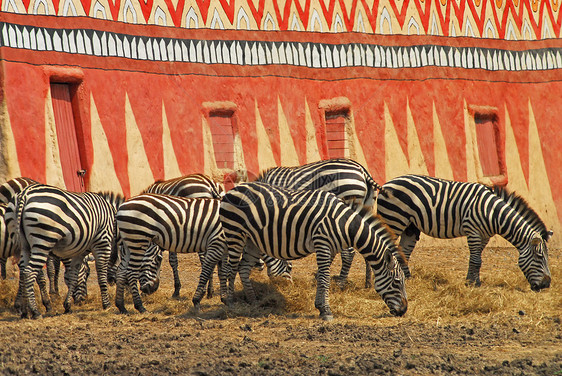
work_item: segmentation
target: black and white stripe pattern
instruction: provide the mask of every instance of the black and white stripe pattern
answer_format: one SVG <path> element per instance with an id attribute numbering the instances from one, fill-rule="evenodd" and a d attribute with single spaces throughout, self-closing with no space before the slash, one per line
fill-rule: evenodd
<path id="1" fill-rule="evenodd" d="M 519 197 L 500 188 L 495 189 L 476 183 L 458 182 L 418 175 L 407 175 L 390 180 L 384 185 L 382 193 L 378 197 L 377 207 L 378 213 L 394 232 L 401 237 L 400 243 L 407 258 L 409 258 L 421 232 L 436 238 L 451 238 L 467 236 L 470 253 L 467 281 L 480 285 L 481 253 L 491 237 L 498 234 L 513 244 L 519 251 L 519 265 L 530 285 L 532 290 L 537 291 L 550 286 L 551 277 L 548 265 L 547 242 L 551 234 L 535 212 Z M 405 265 L 405 271 L 408 276 L 409 271 Z"/>
<path id="2" fill-rule="evenodd" d="M 318 266 L 317 289 L 315 305 L 323 319 L 330 320 L 332 316 L 328 301 L 328 294 L 330 282 L 330 266 L 334 254 L 350 247 L 357 249 L 374 270 L 375 278 L 375 290 L 380 294 L 394 315 L 403 315 L 407 309 L 407 304 L 403 273 L 393 253 L 398 251 L 391 234 L 380 220 L 368 212 L 357 213 L 331 193 L 318 190 L 311 191 L 303 190 L 296 191 L 260 183 L 247 183 L 239 185 L 228 192 L 222 200 L 220 212 L 229 251 L 229 260 L 234 271 L 237 267 L 241 256 L 249 239 L 257 248 L 248 248 L 246 252 L 264 253 L 279 259 L 299 259 L 315 252 Z M 249 270 L 240 265 L 240 276 L 249 301 L 255 300 L 255 294 L 249 279 Z M 234 274 L 230 278 L 228 301 L 232 298 Z"/>
<path id="3" fill-rule="evenodd" d="M 193 298 L 193 303 L 197 308 L 205 292 L 205 288 L 215 266 L 226 254 L 226 246 L 219 215 L 220 200 L 214 199 L 201 199 L 185 198 L 166 195 L 142 194 L 126 201 L 116 214 L 116 226 L 124 249 L 124 253 L 117 274 L 116 305 L 122 313 L 126 312 L 123 298 L 125 286 L 127 282 L 132 292 L 135 309 L 141 312 L 145 311 L 138 288 L 138 280 L 140 267 L 146 250 L 153 244 L 170 252 L 186 253 L 195 252 L 205 252 L 199 284 Z M 226 293 L 226 283 L 227 271 L 223 268 L 219 268 L 219 277 L 221 284 L 221 297 Z M 226 261 L 222 264 L 226 267 Z"/>
<path id="4" fill-rule="evenodd" d="M 211 64 L 223 64 L 249 66 L 270 65 L 281 65 L 322 68 L 360 67 L 397 69 L 426 67 L 430 66 L 469 69 L 482 69 L 492 71 L 526 71 L 562 69 L 562 49 L 554 47 L 522 50 L 512 50 L 478 47 L 451 46 L 432 44 L 405 46 L 395 46 L 361 43 L 335 44 L 287 41 L 283 42 L 261 41 L 177 39 L 173 38 L 140 36 L 88 29 L 58 29 L 8 23 L 0 23 L 0 47 L 8 47 L 39 51 L 53 51 L 94 56 L 116 57 L 163 62 L 181 62 Z"/>
<path id="5" fill-rule="evenodd" d="M 203 174 L 191 174 L 180 177 L 166 180 L 159 180 L 149 186 L 143 193 L 165 194 L 170 195 L 187 198 L 209 198 L 220 199 L 224 194 L 224 190 L 221 185 L 217 183 L 207 176 Z M 159 283 L 159 273 L 163 254 L 160 248 L 147 250 L 145 258 L 143 262 L 139 280 L 141 290 L 145 293 L 149 294 L 153 293 L 158 289 Z M 169 252 L 169 263 L 172 268 L 174 280 L 174 292 L 172 297 L 180 297 L 181 282 L 179 277 L 177 253 Z M 210 298 L 213 294 L 213 279 L 211 274 L 208 284 L 207 291 L 207 296 Z M 204 257 L 204 253 L 199 253 L 200 260 L 202 261 Z"/>
<path id="6" fill-rule="evenodd" d="M 297 167 L 275 167 L 261 173 L 256 181 L 291 189 L 298 190 L 302 189 L 309 190 L 319 189 L 333 194 L 355 209 L 366 207 L 374 208 L 375 192 L 382 188 L 374 180 L 367 170 L 358 162 L 348 159 L 339 158 L 320 161 Z M 341 251 L 342 263 L 342 268 L 339 278 L 341 285 L 345 284 L 349 273 L 354 256 L 353 249 Z M 367 263 L 365 287 L 371 287 L 371 268 Z"/>
<path id="7" fill-rule="evenodd" d="M 70 311 L 72 294 L 77 278 L 77 273 L 85 255 L 91 251 L 95 258 L 97 274 L 101 292 L 103 309 L 110 305 L 107 282 L 107 267 L 113 240 L 113 226 L 116 210 L 123 200 L 122 196 L 111 193 L 73 193 L 54 187 L 43 185 L 34 185 L 26 188 L 18 195 L 16 201 L 9 204 L 12 208 L 12 216 L 6 215 L 6 220 L 20 245 L 22 254 L 21 278 L 25 284 L 26 303 L 33 318 L 40 317 L 33 289 L 33 282 L 45 264 L 50 253 L 64 259 L 72 258 L 68 292 L 64 303 L 65 312 Z"/>

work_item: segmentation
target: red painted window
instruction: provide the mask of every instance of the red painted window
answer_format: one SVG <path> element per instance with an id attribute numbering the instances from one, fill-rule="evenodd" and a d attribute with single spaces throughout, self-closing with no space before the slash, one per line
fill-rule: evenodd
<path id="1" fill-rule="evenodd" d="M 234 169 L 234 163 L 235 159 L 234 148 L 233 115 L 230 111 L 227 113 L 210 113 L 209 120 L 210 118 L 210 126 L 213 140 L 213 144 L 216 162 L 218 168 Z"/>
<path id="2" fill-rule="evenodd" d="M 349 154 L 348 149 L 346 126 L 349 116 L 348 111 L 327 112 L 325 113 L 326 127 L 326 138 L 329 158 L 339 158 L 348 157 Z"/>
<path id="3" fill-rule="evenodd" d="M 497 121 L 497 117 L 493 114 L 485 114 L 475 113 L 474 117 L 475 122 L 479 155 L 483 173 L 486 177 L 502 175 L 501 160 L 502 160 L 499 145 L 499 131 Z"/>
<path id="4" fill-rule="evenodd" d="M 85 190 L 83 182 L 83 178 L 80 172 L 82 170 L 73 111 L 72 106 L 69 84 L 51 83 L 51 93 L 60 157 L 66 189 L 72 191 L 80 192 Z"/>

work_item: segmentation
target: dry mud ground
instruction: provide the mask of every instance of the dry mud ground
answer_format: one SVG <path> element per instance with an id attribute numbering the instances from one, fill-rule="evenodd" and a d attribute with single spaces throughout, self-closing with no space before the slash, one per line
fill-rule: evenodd
<path id="1" fill-rule="evenodd" d="M 179 255 L 183 287 L 180 299 L 171 299 L 172 283 L 170 267 L 164 264 L 161 287 L 156 294 L 143 298 L 149 313 L 135 313 L 130 297 L 127 304 L 131 314 L 119 315 L 115 307 L 102 311 L 94 270 L 90 279 L 88 301 L 70 314 L 62 314 L 62 300 L 54 299 L 54 312 L 39 320 L 19 319 L 11 309 L 17 281 L 12 270 L 7 281 L 0 281 L 0 373 L 5 374 L 129 374 L 150 375 L 171 374 L 194 375 L 359 375 L 376 374 L 399 375 L 459 374 L 502 375 L 562 375 L 562 251 L 550 250 L 550 264 L 553 280 L 551 289 L 533 294 L 517 266 L 517 252 L 513 249 L 485 249 L 481 276 L 483 284 L 480 288 L 465 287 L 464 282 L 468 256 L 467 248 L 450 249 L 422 248 L 414 252 L 411 262 L 414 277 L 407 282 L 410 308 L 403 318 L 389 316 L 386 306 L 374 291 L 362 289 L 364 261 L 356 259 L 348 286 L 343 291 L 333 284 L 330 295 L 335 321 L 327 323 L 320 320 L 314 306 L 314 256 L 294 263 L 294 284 L 283 281 L 269 281 L 264 271 L 252 274 L 261 299 L 257 305 L 250 306 L 243 302 L 239 285 L 236 297 L 241 301 L 229 310 L 216 297 L 204 300 L 199 315 L 192 311 L 191 297 L 198 275 L 198 263 L 196 255 Z M 332 275 L 339 271 L 339 261 L 332 266 Z"/>

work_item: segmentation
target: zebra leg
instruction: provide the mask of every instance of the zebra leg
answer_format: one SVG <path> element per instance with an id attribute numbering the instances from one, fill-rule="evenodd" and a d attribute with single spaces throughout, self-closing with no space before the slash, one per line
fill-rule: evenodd
<path id="1" fill-rule="evenodd" d="M 208 299 L 212 298 L 214 294 L 213 283 L 213 273 L 211 273 L 208 279 L 207 286 L 207 290 L 206 295 Z M 198 254 L 200 261 L 201 265 L 203 266 L 204 261 L 205 257 L 205 253 L 203 252 L 199 252 Z M 179 283 L 179 278 L 178 281 Z M 178 294 L 179 296 L 179 291 Z"/>
<path id="2" fill-rule="evenodd" d="M 1 279 L 4 279 L 4 281 L 7 277 L 7 272 L 6 267 L 7 259 L 5 258 L 0 258 L 0 273 Z"/>
<path id="3" fill-rule="evenodd" d="M 67 294 L 65 300 L 63 304 L 66 314 L 71 312 L 72 301 L 77 279 L 78 271 L 80 267 L 81 260 L 84 260 L 80 255 L 79 257 L 75 257 L 71 259 L 70 266 L 66 267 L 65 274 L 65 280 L 67 284 L 68 289 Z"/>
<path id="4" fill-rule="evenodd" d="M 128 313 L 124 303 L 124 294 L 125 286 L 128 282 L 127 281 L 127 271 L 129 260 L 129 255 L 121 255 L 121 261 L 117 267 L 116 276 L 116 283 L 115 304 L 121 314 L 125 314 Z"/>
<path id="5" fill-rule="evenodd" d="M 80 264 L 77 276 L 76 282 L 72 296 L 75 304 L 80 304 L 86 300 L 87 296 L 87 280 L 89 276 L 90 272 L 90 268 L 88 263 L 88 259 L 89 255 L 83 258 L 83 260 Z"/>
<path id="6" fill-rule="evenodd" d="M 59 285 L 58 285 L 60 270 L 60 258 L 53 255 L 49 255 L 47 262 L 47 273 L 49 281 L 49 293 L 52 295 L 59 296 Z"/>
<path id="7" fill-rule="evenodd" d="M 228 272 L 228 282 L 226 299 L 225 304 L 228 306 L 232 304 L 234 300 L 234 287 L 236 275 L 238 274 L 238 270 L 241 256 L 243 251 L 245 240 L 238 235 L 231 234 L 231 240 L 227 243 L 228 249 L 228 264 L 227 268 Z"/>
<path id="8" fill-rule="evenodd" d="M 206 255 L 201 260 L 202 264 L 202 268 L 197 288 L 192 300 L 194 307 L 198 310 L 200 306 L 200 302 L 205 293 L 205 289 L 208 284 L 216 266 L 223 256 L 224 252 L 224 243 L 221 241 L 216 241 L 209 245 Z"/>
<path id="9" fill-rule="evenodd" d="M 411 273 L 409 269 L 408 262 L 415 246 L 420 237 L 420 232 L 414 225 L 410 224 L 402 233 L 400 236 L 400 241 L 399 243 L 403 253 L 404 253 L 404 257 L 401 257 L 401 255 L 395 255 L 400 264 L 406 278 L 411 278 Z"/>
<path id="10" fill-rule="evenodd" d="M 143 257 L 143 250 L 139 253 L 135 253 L 131 252 L 127 270 L 127 279 L 128 283 L 133 299 L 134 307 L 141 313 L 146 312 L 146 308 L 143 305 L 142 300 L 139 289 L 139 273 L 141 268 Z"/>
<path id="11" fill-rule="evenodd" d="M 109 294 L 109 290 L 107 278 L 107 273 L 110 255 L 111 253 L 111 246 L 108 244 L 107 248 L 103 248 L 97 249 L 92 252 L 94 256 L 97 276 L 100 289 L 101 296 L 102 302 L 102 307 L 104 310 L 109 308 L 110 304 Z"/>
<path id="12" fill-rule="evenodd" d="M 316 247 L 316 256 L 318 269 L 317 278 L 317 289 L 315 301 L 315 307 L 319 310 L 321 318 L 326 321 L 330 321 L 333 320 L 333 315 L 329 306 L 329 298 L 328 294 L 330 285 L 330 268 L 332 259 L 331 252 L 324 247 Z"/>
<path id="13" fill-rule="evenodd" d="M 47 285 L 45 277 L 42 267 L 40 271 L 37 275 L 37 283 L 39 287 L 40 292 L 43 306 L 45 307 L 47 313 L 52 311 L 52 307 L 49 293 L 47 290 Z"/>
<path id="14" fill-rule="evenodd" d="M 469 264 L 466 280 L 467 285 L 473 285 L 477 287 L 481 287 L 480 274 L 480 270 L 482 261 L 481 259 L 481 255 L 484 248 L 488 242 L 490 238 L 484 238 L 479 234 L 469 234 L 467 239 L 470 253 Z"/>
<path id="15" fill-rule="evenodd" d="M 181 283 L 179 275 L 178 266 L 178 258 L 177 253 L 173 252 L 169 252 L 169 263 L 171 267 L 173 272 L 174 284 L 174 292 L 172 296 L 174 298 L 179 298 L 180 296 Z M 201 254 L 199 254 L 200 260 L 201 258 Z"/>
<path id="16" fill-rule="evenodd" d="M 37 305 L 34 289 L 34 285 L 39 273 L 42 273 L 42 266 L 46 264 L 47 255 L 40 254 L 30 258 L 29 262 L 26 262 L 20 277 L 23 277 L 24 285 L 23 293 L 24 295 L 24 306 L 27 306 L 32 319 L 37 319 L 42 317 Z"/>
<path id="17" fill-rule="evenodd" d="M 25 282 L 23 272 L 25 265 L 24 257 L 22 256 L 18 264 L 19 274 L 19 278 L 18 289 L 14 303 L 14 307 L 15 311 L 23 317 L 27 317 L 27 308 L 25 290 Z M 25 315 L 24 313 L 25 310 Z"/>
<path id="18" fill-rule="evenodd" d="M 341 251 L 341 255 L 342 265 L 340 273 L 335 279 L 340 288 L 344 289 L 350 272 L 350 271 L 355 254 L 354 248 L 349 248 Z"/>
<path id="19" fill-rule="evenodd" d="M 239 273 L 242 284 L 245 292 L 246 298 L 251 305 L 257 300 L 255 292 L 251 283 L 250 276 L 251 271 L 253 267 L 258 261 L 260 258 L 257 256 L 248 252 L 248 248 L 246 248 L 246 252 L 244 253 L 241 261 L 239 265 Z"/>

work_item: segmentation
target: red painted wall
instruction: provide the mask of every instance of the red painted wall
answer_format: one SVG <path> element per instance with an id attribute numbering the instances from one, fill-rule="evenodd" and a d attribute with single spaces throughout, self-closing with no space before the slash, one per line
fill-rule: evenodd
<path id="1" fill-rule="evenodd" d="M 82 159 L 87 168 L 91 166 L 93 155 L 90 118 L 90 96 L 94 100 L 111 150 L 117 175 L 125 194 L 130 194 L 127 150 L 125 146 L 125 103 L 128 96 L 147 154 L 151 171 L 156 179 L 164 177 L 162 134 L 162 105 L 165 109 L 176 155 L 182 173 L 201 171 L 203 167 L 202 103 L 229 100 L 237 105 L 238 125 L 248 171 L 258 172 L 256 124 L 256 101 L 269 137 L 276 162 L 280 163 L 278 120 L 278 100 L 283 106 L 300 163 L 306 162 L 306 103 L 316 128 L 321 158 L 327 156 L 319 106 L 321 100 L 344 96 L 351 101 L 356 130 L 373 177 L 380 182 L 385 182 L 384 105 L 388 106 L 404 152 L 407 156 L 407 104 L 409 104 L 430 175 L 436 171 L 433 150 L 433 103 L 442 128 L 455 179 L 467 180 L 463 103 L 498 107 L 501 119 L 507 108 L 515 135 L 525 177 L 529 176 L 528 151 L 529 102 L 534 112 L 551 187 L 559 215 L 562 215 L 562 176 L 556 172 L 562 161 L 562 141 L 559 130 L 562 102 L 562 76 L 559 70 L 527 72 L 493 72 L 485 70 L 435 67 L 392 69 L 355 68 L 315 69 L 292 66 L 239 66 L 223 64 L 159 63 L 113 57 L 97 57 L 55 52 L 30 51 L 2 46 L 2 88 L 17 148 L 21 174 L 45 181 L 45 99 L 49 82 L 49 73 L 44 66 L 80 67 L 84 77 L 77 97 L 81 107 Z M 47 17 L 25 18 L 10 14 L 12 20 L 61 27 L 85 27 L 143 35 L 172 36 L 180 38 L 217 39 L 319 41 L 326 43 L 374 43 L 404 46 L 431 43 L 511 49 L 524 49 L 530 46 L 519 42 L 460 38 L 385 36 L 350 34 L 281 33 L 177 29 L 132 25 L 79 18 L 60 19 Z M 533 48 L 561 47 L 562 43 L 558 40 L 532 42 Z M 506 127 L 502 119 L 499 126 Z"/>

